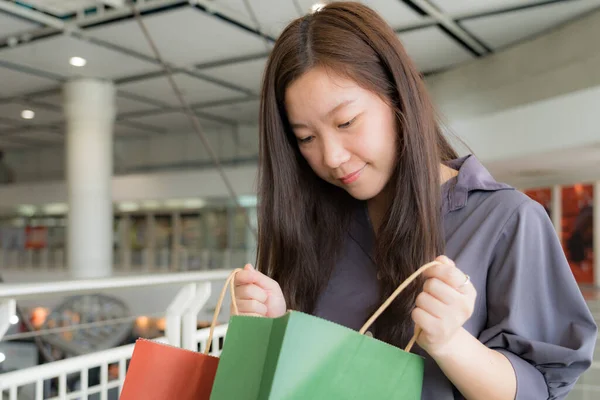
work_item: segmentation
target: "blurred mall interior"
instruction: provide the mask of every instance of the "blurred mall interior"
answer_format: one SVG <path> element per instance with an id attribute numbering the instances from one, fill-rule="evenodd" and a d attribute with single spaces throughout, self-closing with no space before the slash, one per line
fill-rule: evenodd
<path id="1" fill-rule="evenodd" d="M 197 350 L 203 345 L 220 289 L 230 270 L 256 260 L 256 178 L 258 155 L 258 109 L 262 74 L 272 45 L 288 22 L 314 10 L 315 0 L 138 0 L 132 3 L 125 0 L 0 0 L 0 282 L 0 373 L 0 399 L 117 399 L 135 338 L 164 338 L 174 345 Z M 597 321 L 600 317 L 600 213 L 594 212 L 600 205 L 600 0 L 363 0 L 386 19 L 416 63 L 452 137 L 464 154 L 473 152 L 497 179 L 515 186 L 545 207 L 560 237 L 574 275 Z M 575 387 L 568 399 L 600 399 L 600 356 Z M 187 104 L 199 123 L 199 131 L 186 112 Z M 218 320 L 226 328 L 229 306 Z"/>

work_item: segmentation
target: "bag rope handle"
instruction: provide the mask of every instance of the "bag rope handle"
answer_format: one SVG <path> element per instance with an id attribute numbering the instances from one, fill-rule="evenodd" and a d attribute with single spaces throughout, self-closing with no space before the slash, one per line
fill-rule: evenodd
<path id="1" fill-rule="evenodd" d="M 204 352 L 205 355 L 208 355 L 212 342 L 215 328 L 217 323 L 217 319 L 219 315 L 228 287 L 230 288 L 230 291 L 233 311 L 233 315 L 238 315 L 239 311 L 236 303 L 234 290 L 235 286 L 234 283 L 236 274 L 242 270 L 241 268 L 237 268 L 230 273 L 224 284 L 214 312 L 213 319 L 211 323 L 209 334 Z"/>
<path id="2" fill-rule="evenodd" d="M 422 266 L 405 280 L 374 313 L 366 322 L 358 332 L 364 335 L 376 320 L 389 306 L 407 286 L 426 270 L 436 265 L 441 265 L 439 261 L 434 261 Z M 224 285 L 215 309 L 204 354 L 208 355 L 212 341 L 217 320 L 228 287 L 229 285 L 231 294 L 233 313 L 234 315 L 238 315 L 239 313 L 235 299 L 234 287 L 235 275 L 243 269 L 237 268 L 229 275 Z M 415 326 L 415 333 L 403 351 L 410 352 L 422 330 L 419 326 Z"/>
<path id="3" fill-rule="evenodd" d="M 420 267 L 419 269 L 412 274 L 403 282 L 400 285 L 388 298 L 375 312 L 367 321 L 359 331 L 360 334 L 364 334 L 371 326 L 375 321 L 389 306 L 407 286 L 426 270 L 436 265 L 441 265 L 441 263 L 437 261 L 433 261 Z M 422 330 L 419 326 L 415 326 L 415 333 L 403 351 L 410 352 Z"/>

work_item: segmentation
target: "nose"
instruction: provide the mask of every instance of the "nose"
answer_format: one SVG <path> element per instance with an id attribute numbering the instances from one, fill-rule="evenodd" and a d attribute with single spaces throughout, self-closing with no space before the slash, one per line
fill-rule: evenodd
<path id="1" fill-rule="evenodd" d="M 350 159 L 350 152 L 346 148 L 343 143 L 343 141 L 333 135 L 322 141 L 322 149 L 323 161 L 326 166 L 332 169 L 335 169 L 339 167 Z"/>

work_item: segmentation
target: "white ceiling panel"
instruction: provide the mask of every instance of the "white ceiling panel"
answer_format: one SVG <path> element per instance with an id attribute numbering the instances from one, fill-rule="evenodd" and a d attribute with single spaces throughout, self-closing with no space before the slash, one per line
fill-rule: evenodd
<path id="1" fill-rule="evenodd" d="M 440 70 L 473 59 L 471 53 L 461 46 L 455 41 L 447 36 L 438 27 L 428 27 L 403 33 L 398 35 L 410 57 L 412 58 L 421 72 L 428 72 Z"/>
<path id="2" fill-rule="evenodd" d="M 0 136 L 8 129 L 12 129 L 16 126 L 14 124 L 10 123 L 0 120 Z"/>
<path id="3" fill-rule="evenodd" d="M 0 117 L 7 118 L 15 121 L 19 124 L 26 125 L 51 124 L 60 122 L 63 118 L 62 113 L 30 105 L 26 103 L 10 102 L 12 103 L 0 103 Z M 35 111 L 35 118 L 30 120 L 25 120 L 21 118 L 21 112 L 26 109 L 29 109 Z"/>
<path id="4" fill-rule="evenodd" d="M 155 132 L 147 131 L 140 128 L 124 124 L 116 123 L 114 127 L 114 133 L 116 136 L 129 137 L 136 137 L 147 136 L 152 134 L 156 134 Z"/>
<path id="5" fill-rule="evenodd" d="M 65 77 L 81 77 L 114 78 L 155 71 L 160 69 L 152 63 L 78 39 L 69 36 L 61 35 L 35 41 L 18 47 L 0 50 L 0 59 L 14 63 L 42 70 Z M 74 67 L 69 64 L 69 59 L 74 56 L 84 57 L 87 61 L 86 66 L 81 68 Z"/>
<path id="6" fill-rule="evenodd" d="M 5 149 L 18 149 L 30 147 L 32 146 L 24 143 L 19 143 L 17 137 L 11 136 L 4 138 L 0 135 L 0 148 L 4 150 Z M 14 137 L 15 141 L 10 139 Z"/>
<path id="7" fill-rule="evenodd" d="M 433 0 L 434 3 L 442 10 L 453 15 L 459 15 L 479 13 L 522 6 L 544 2 L 549 0 L 486 0 L 482 1 L 466 0 Z"/>
<path id="8" fill-rule="evenodd" d="M 195 132 L 186 114 L 181 112 L 168 112 L 166 113 L 154 114 L 146 116 L 127 119 L 127 121 L 139 122 L 151 126 L 164 129 L 169 133 L 180 133 Z M 220 124 L 200 118 L 198 119 L 203 129 L 208 129 L 220 126 Z"/>
<path id="9" fill-rule="evenodd" d="M 259 20 L 261 30 L 269 35 L 276 38 L 290 22 L 300 16 L 297 11 L 292 0 L 288 1 L 274 0 L 262 0 L 260 1 L 251 1 L 250 4 L 254 13 Z M 247 20 L 252 21 L 251 17 L 244 3 L 244 0 L 219 0 L 218 5 L 226 10 L 243 15 Z M 300 0 L 301 7 L 306 5 L 307 1 Z M 310 9 L 312 2 L 307 7 L 303 7 L 306 12 Z"/>
<path id="10" fill-rule="evenodd" d="M 461 21 L 461 24 L 485 43 L 493 48 L 498 49 L 522 40 L 531 36 L 536 35 L 584 14 L 589 11 L 600 7 L 600 2 L 596 0 L 585 1 L 571 1 L 530 8 L 518 11 Z"/>
<path id="11" fill-rule="evenodd" d="M 159 108 L 155 105 L 121 96 L 117 95 L 116 102 L 117 110 L 117 114 L 120 114 L 134 112 L 147 111 Z M 57 106 L 61 106 L 62 102 L 62 94 L 60 93 L 49 95 L 36 97 L 35 99 L 50 104 Z"/>
<path id="12" fill-rule="evenodd" d="M 201 112 L 225 118 L 241 123 L 258 123 L 259 104 L 259 100 L 254 100 L 252 101 L 244 102 L 199 109 Z"/>
<path id="13" fill-rule="evenodd" d="M 306 13 L 310 12 L 312 6 L 319 1 L 313 0 L 298 0 L 302 14 L 299 13 L 292 0 L 259 0 L 261 1 L 250 1 L 254 14 L 258 17 L 262 30 L 274 37 L 278 37 L 283 30 L 290 22 Z M 422 17 L 400 1 L 396 0 L 363 0 L 362 2 L 372 8 L 377 12 L 395 29 L 401 28 L 419 21 Z M 219 0 L 217 5 L 235 13 L 244 15 L 246 19 L 251 20 L 251 16 L 246 7 L 243 0 Z"/>
<path id="14" fill-rule="evenodd" d="M 266 66 L 267 58 L 252 60 L 205 69 L 198 70 L 204 75 L 234 84 L 237 86 L 251 90 L 257 94 L 260 92 L 263 73 Z"/>
<path id="15" fill-rule="evenodd" d="M 184 74 L 175 74 L 173 77 L 178 87 L 187 101 L 191 104 L 205 102 L 224 100 L 241 97 L 242 93 Z M 120 89 L 137 95 L 163 102 L 168 105 L 178 107 L 180 104 L 167 78 L 162 76 L 145 80 L 128 83 L 121 85 Z"/>
<path id="16" fill-rule="evenodd" d="M 377 12 L 395 29 L 399 29 L 407 25 L 413 24 L 423 19 L 420 15 L 400 1 L 378 0 L 364 0 L 363 3 L 372 8 Z"/>
<path id="17" fill-rule="evenodd" d="M 50 89 L 59 85 L 59 82 L 49 79 L 40 77 L 6 68 L 0 67 L 0 98 L 4 98 Z M 3 59 L 2 53 L 0 50 L 0 59 Z"/>
<path id="18" fill-rule="evenodd" d="M 145 111 L 156 109 L 158 109 L 158 107 L 152 104 L 133 99 L 127 98 L 128 97 L 117 96 L 116 102 L 117 110 L 117 114 Z"/>
<path id="19" fill-rule="evenodd" d="M 27 130 L 14 135 L 15 138 L 21 138 L 43 142 L 59 143 L 64 141 L 64 136 L 56 132 L 50 132 L 42 130 Z"/>
<path id="20" fill-rule="evenodd" d="M 24 33 L 34 29 L 40 27 L 40 25 L 17 17 L 6 14 L 0 10 L 0 37 L 7 37 L 12 35 L 16 35 Z"/>
<path id="21" fill-rule="evenodd" d="M 144 21 L 164 59 L 179 66 L 191 66 L 195 64 L 209 62 L 265 51 L 263 39 L 232 24 L 226 22 L 192 7 L 187 7 L 155 14 L 144 17 Z M 153 57 L 151 49 L 147 43 L 136 21 L 128 20 L 86 30 L 93 36 Z"/>

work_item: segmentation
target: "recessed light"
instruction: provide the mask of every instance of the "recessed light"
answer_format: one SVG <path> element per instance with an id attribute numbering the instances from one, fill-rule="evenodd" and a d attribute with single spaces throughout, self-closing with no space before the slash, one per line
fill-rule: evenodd
<path id="1" fill-rule="evenodd" d="M 53 203 L 43 206 L 43 211 L 45 214 L 52 215 L 57 215 L 66 214 L 68 211 L 68 205 L 64 203 Z"/>
<path id="2" fill-rule="evenodd" d="M 73 66 L 78 67 L 82 67 L 86 65 L 87 64 L 87 60 L 81 57 L 74 56 L 76 57 L 70 57 L 69 63 Z"/>
<path id="3" fill-rule="evenodd" d="M 118 210 L 122 212 L 134 212 L 139 210 L 140 208 L 138 204 L 134 202 L 123 202 L 118 204 Z"/>
<path id="4" fill-rule="evenodd" d="M 0 352 L 0 363 L 4 362 L 6 359 L 6 358 L 5 354 Z"/>
<path id="5" fill-rule="evenodd" d="M 206 203 L 203 199 L 186 199 L 184 200 L 183 201 L 183 207 L 186 208 L 191 209 L 200 208 L 205 207 Z"/>
<path id="6" fill-rule="evenodd" d="M 155 210 L 160 208 L 160 204 L 158 201 L 150 200 L 145 200 L 147 201 L 143 201 L 141 205 L 142 208 L 148 210 Z"/>
<path id="7" fill-rule="evenodd" d="M 12 315 L 9 320 L 10 324 L 15 325 L 19 323 L 19 317 L 16 315 Z"/>
<path id="8" fill-rule="evenodd" d="M 315 3 L 311 8 L 311 12 L 314 13 L 319 11 L 326 5 L 323 3 Z"/>
<path id="9" fill-rule="evenodd" d="M 34 118 L 35 116 L 35 112 L 32 110 L 26 109 L 21 112 L 21 117 L 24 119 L 30 120 Z"/>

